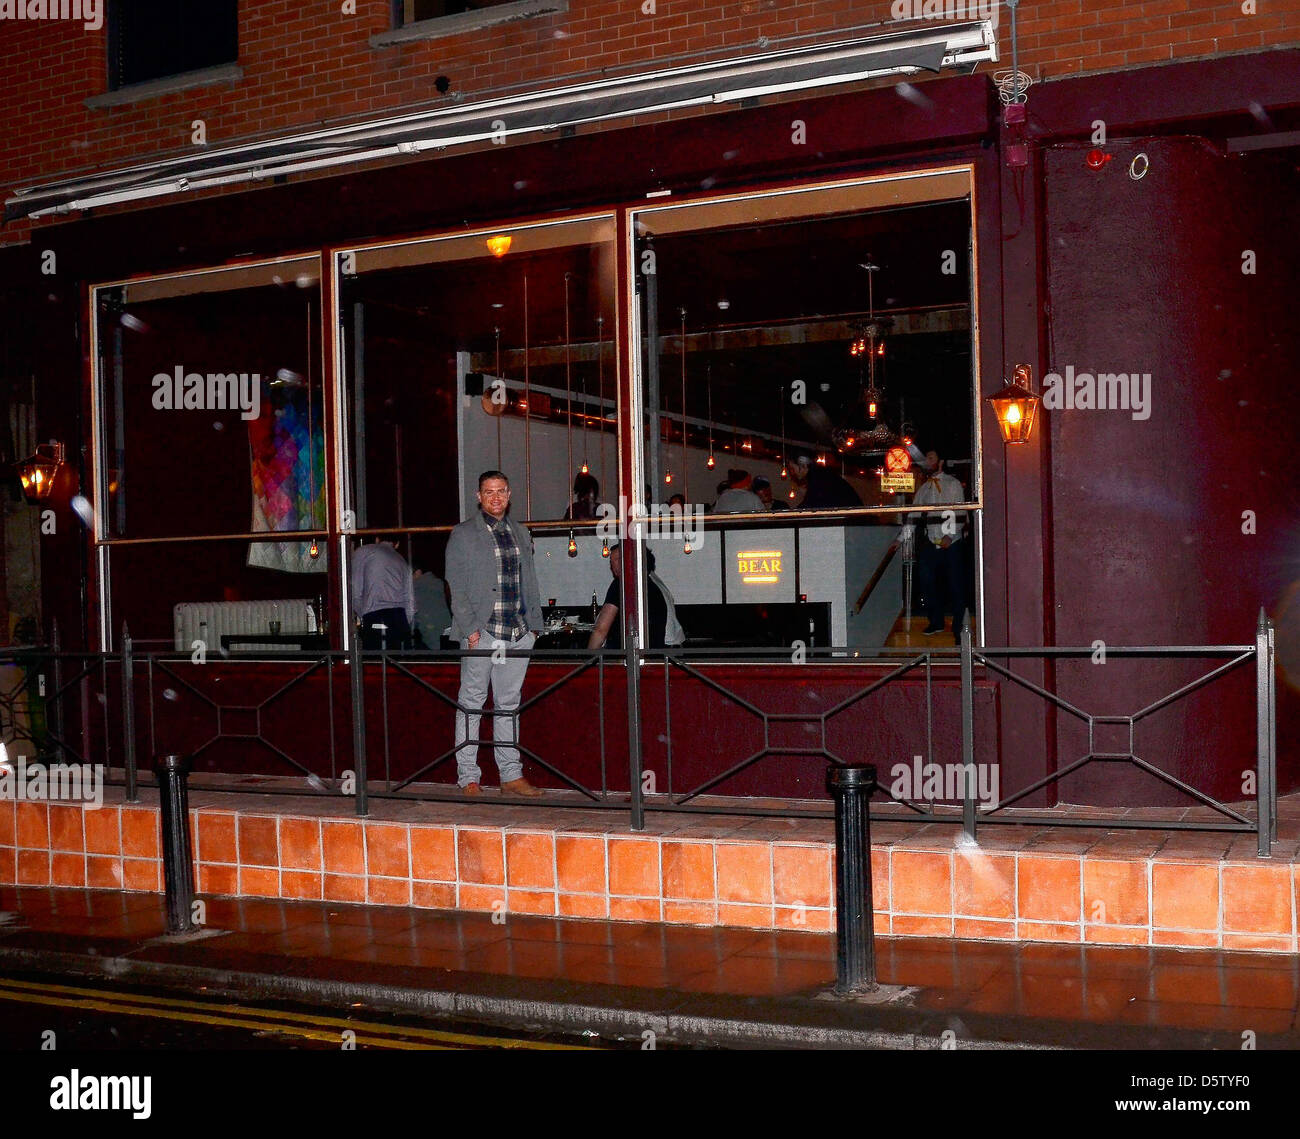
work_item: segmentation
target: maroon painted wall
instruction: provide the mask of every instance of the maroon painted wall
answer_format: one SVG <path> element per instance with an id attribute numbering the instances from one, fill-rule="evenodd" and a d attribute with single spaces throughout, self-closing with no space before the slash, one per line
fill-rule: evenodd
<path id="1" fill-rule="evenodd" d="M 1300 178 L 1290 164 L 1264 157 L 1224 157 L 1202 139 L 1149 140 L 1111 144 L 1115 160 L 1098 172 L 1085 165 L 1086 143 L 1052 149 L 1046 156 L 1046 252 L 1050 308 L 1048 365 L 1055 370 L 1151 373 L 1151 418 L 1137 421 L 1125 410 L 1049 410 L 1054 610 L 1059 644 L 1226 644 L 1252 641 L 1260 607 L 1275 615 L 1298 570 L 1300 473 L 1293 457 L 1300 404 L 1296 361 L 1300 358 Z M 1241 770 L 1254 765 L 1253 676 L 1161 711 L 1139 730 L 1137 750 L 1207 792 L 1241 799 Z M 1110 657 L 1105 665 L 1075 664 L 1061 670 L 1062 691 L 1096 713 L 1126 714 L 1213 667 L 1123 664 Z M 1064 799 L 1119 803 L 1136 783 L 1095 765 L 1065 784 Z M 1300 708 L 1294 689 L 1282 684 L 1278 731 L 1282 788 L 1293 786 L 1299 771 L 1293 737 Z M 1078 732 L 1061 723 L 1061 764 L 1079 753 Z M 1149 781 L 1152 802 L 1187 803 L 1181 793 Z M 1150 171 L 1139 181 L 1128 176 L 1129 162 L 1140 150 L 1150 157 Z M 1243 251 L 1257 254 L 1257 273 L 1243 274 Z M 1256 512 L 1256 534 L 1243 534 L 1243 511 Z"/>

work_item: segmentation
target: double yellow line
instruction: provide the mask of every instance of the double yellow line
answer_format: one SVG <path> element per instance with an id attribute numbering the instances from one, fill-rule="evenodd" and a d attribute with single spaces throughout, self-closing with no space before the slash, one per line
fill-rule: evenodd
<path id="1" fill-rule="evenodd" d="M 230 1004 L 156 997 L 132 993 L 113 994 L 100 989 L 5 979 L 0 979 L 0 1000 L 40 1005 L 98 1011 L 281 1034 L 344 1046 L 345 1032 L 355 1033 L 355 1047 L 425 1050 L 450 1050 L 468 1048 L 496 1048 L 542 1050 L 591 1050 L 578 1046 L 504 1037 L 481 1036 L 417 1027 L 410 1027 Z M 218 1009 L 237 1015 L 214 1015 L 213 1010 Z"/>

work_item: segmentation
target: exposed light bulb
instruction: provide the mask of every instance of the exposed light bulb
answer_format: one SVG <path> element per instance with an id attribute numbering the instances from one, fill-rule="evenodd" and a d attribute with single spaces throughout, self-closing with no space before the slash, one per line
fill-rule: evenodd
<path id="1" fill-rule="evenodd" d="M 713 470 L 716 466 L 716 462 L 713 454 L 710 453 L 707 460 L 706 466 L 708 470 Z"/>
<path id="2" fill-rule="evenodd" d="M 575 538 L 573 533 L 571 530 L 567 550 L 569 558 L 574 558 L 578 555 L 578 550 Z"/>
<path id="3" fill-rule="evenodd" d="M 693 548 L 691 543 L 688 538 L 684 543 L 683 551 L 685 555 L 689 555 L 693 552 Z"/>
<path id="4" fill-rule="evenodd" d="M 602 541 L 602 557 L 606 559 L 610 557 L 610 549 L 607 538 Z"/>
<path id="5" fill-rule="evenodd" d="M 317 540 L 313 538 L 309 547 L 309 558 L 316 559 L 319 557 L 320 551 Z"/>
<path id="6" fill-rule="evenodd" d="M 673 482 L 673 478 L 671 470 L 667 470 L 665 474 L 665 483 L 670 484 Z"/>
<path id="7" fill-rule="evenodd" d="M 782 479 L 788 479 L 788 469 L 783 462 L 779 477 Z"/>
<path id="8" fill-rule="evenodd" d="M 587 463 L 583 462 L 580 469 L 580 474 L 585 475 L 589 474 L 589 467 Z"/>

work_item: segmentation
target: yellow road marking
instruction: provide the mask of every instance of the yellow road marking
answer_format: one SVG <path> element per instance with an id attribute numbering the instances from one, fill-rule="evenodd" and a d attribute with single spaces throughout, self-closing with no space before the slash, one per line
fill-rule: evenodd
<path id="1" fill-rule="evenodd" d="M 375 1045 L 414 1048 L 464 1045 L 539 1050 L 593 1050 L 583 1046 L 465 1034 L 417 1027 L 410 1027 L 222 1003 L 220 1007 L 232 1010 L 247 1018 L 263 1018 L 268 1024 L 253 1020 L 223 1022 L 203 1016 L 186 1017 L 179 1010 L 203 1012 L 218 1006 L 213 1002 L 191 1001 L 131 993 L 114 993 L 99 989 L 0 978 L 0 999 L 24 1000 L 30 1003 L 42 1003 L 25 994 L 67 994 L 69 999 L 51 997 L 44 1003 L 162 1016 L 166 1018 L 261 1029 L 274 1026 L 316 1039 L 337 1041 L 341 1030 L 354 1030 L 360 1043 L 363 1031 L 377 1037 L 392 1036 L 410 1037 L 427 1044 L 374 1040 Z M 288 1022 L 292 1021 L 303 1025 L 332 1027 L 334 1032 L 315 1035 Z"/>
<path id="2" fill-rule="evenodd" d="M 337 1044 L 341 1044 L 339 1033 L 262 1021 L 206 1016 L 174 1010 L 76 998 L 66 998 L 6 991 L 0 988 L 0 1000 L 49 1006 L 150 1017 L 216 1026 L 266 1031 L 274 1029 L 277 1033 Z M 357 1035 L 356 1044 L 391 1049 L 426 1050 L 453 1050 L 455 1046 L 375 1039 Z"/>

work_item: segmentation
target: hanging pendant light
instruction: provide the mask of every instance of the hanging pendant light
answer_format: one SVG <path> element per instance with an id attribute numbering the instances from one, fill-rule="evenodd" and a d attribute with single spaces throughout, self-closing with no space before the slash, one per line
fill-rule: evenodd
<path id="1" fill-rule="evenodd" d="M 859 265 L 868 275 L 869 308 L 868 319 L 850 345 L 850 355 L 859 360 L 859 382 L 861 389 L 861 414 L 866 421 L 858 426 L 841 428 L 832 433 L 837 450 L 851 451 L 857 448 L 878 449 L 881 441 L 894 435 L 880 419 L 883 409 L 885 395 L 876 383 L 876 362 L 885 355 L 883 336 L 893 322 L 888 318 L 876 318 L 874 311 L 874 276 L 881 267 L 869 259 Z M 824 455 L 817 460 L 825 465 Z"/>
<path id="2" fill-rule="evenodd" d="M 713 430 L 711 388 L 711 361 L 706 370 L 706 382 L 708 406 L 707 410 L 708 424 L 708 456 L 706 464 L 707 469 L 711 471 L 715 469 L 716 463 L 713 451 Z"/>
<path id="3" fill-rule="evenodd" d="M 680 329 L 680 345 L 681 397 L 682 421 L 682 465 L 683 493 L 684 499 L 689 497 L 689 470 L 687 454 L 687 435 L 688 427 L 687 423 L 686 392 L 686 310 L 683 306 L 679 311 L 681 324 Z"/>
<path id="4" fill-rule="evenodd" d="M 600 464 L 600 486 L 605 489 L 605 463 L 604 459 L 605 425 L 603 368 L 603 329 L 604 319 L 603 314 L 597 314 L 598 339 L 598 350 L 597 354 L 598 370 L 598 410 L 600 422 L 599 432 Z M 608 557 L 608 548 L 606 544 L 604 556 Z"/>
<path id="5" fill-rule="evenodd" d="M 783 479 L 788 479 L 788 468 L 786 458 L 785 413 L 785 387 L 781 384 L 779 397 L 780 409 L 780 420 L 782 464 L 779 477 Z M 790 495 L 793 497 L 793 488 Z"/>
<path id="6" fill-rule="evenodd" d="M 578 549 L 575 537 L 575 533 L 572 529 L 569 533 L 569 539 L 567 549 L 567 553 L 570 558 L 576 558 L 578 553 Z"/>
<path id="7" fill-rule="evenodd" d="M 306 320 L 307 332 L 306 355 L 306 375 L 308 423 L 308 436 L 307 440 L 310 506 L 312 528 L 318 525 L 314 478 L 315 460 L 314 449 L 314 417 L 312 383 L 312 336 L 311 305 L 309 300 L 307 305 Z M 318 561 L 320 554 L 320 545 L 314 536 L 309 544 L 308 553 L 309 559 Z"/>
<path id="8" fill-rule="evenodd" d="M 572 272 L 564 272 L 564 330 L 565 346 L 564 351 L 566 410 L 567 475 L 566 492 L 571 496 L 574 479 L 572 429 L 573 431 L 573 391 L 571 373 L 570 300 L 570 284 Z M 571 517 L 576 515 L 576 501 L 571 497 L 570 506 L 568 512 Z M 576 552 L 575 546 L 569 555 L 573 557 Z"/>

